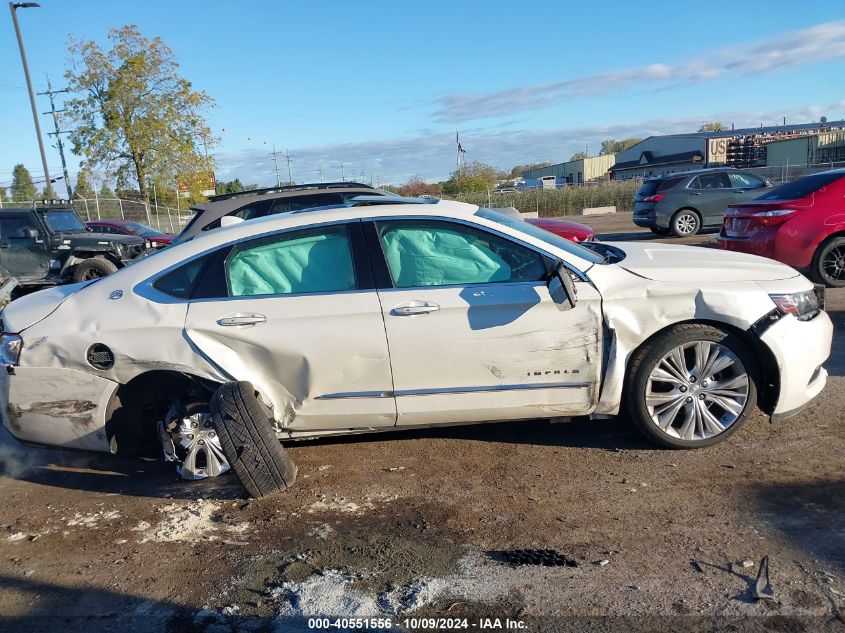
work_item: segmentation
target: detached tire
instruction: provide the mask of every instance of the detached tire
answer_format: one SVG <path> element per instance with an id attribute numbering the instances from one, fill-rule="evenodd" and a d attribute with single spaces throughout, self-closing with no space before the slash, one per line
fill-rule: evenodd
<path id="1" fill-rule="evenodd" d="M 755 358 L 743 341 L 733 333 L 703 323 L 686 323 L 674 326 L 647 341 L 632 358 L 627 371 L 624 395 L 625 410 L 632 422 L 647 438 L 664 447 L 680 449 L 702 448 L 726 440 L 743 425 L 756 406 L 759 371 Z"/>
<path id="2" fill-rule="evenodd" d="M 259 498 L 284 490 L 294 484 L 298 468 L 288 457 L 272 428 L 271 422 L 257 398 L 252 383 L 242 381 L 224 384 L 215 393 L 211 402 L 211 422 L 218 435 L 221 447 L 232 469 L 250 495 Z"/>
<path id="3" fill-rule="evenodd" d="M 107 276 L 117 271 L 117 266 L 111 261 L 104 257 L 98 257 L 100 256 L 87 259 L 76 265 L 73 274 L 73 281 L 77 283 Z"/>

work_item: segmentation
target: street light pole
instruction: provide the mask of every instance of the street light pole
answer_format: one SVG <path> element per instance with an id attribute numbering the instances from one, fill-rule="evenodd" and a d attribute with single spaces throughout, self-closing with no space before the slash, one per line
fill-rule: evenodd
<path id="1" fill-rule="evenodd" d="M 36 8 L 41 6 L 37 3 L 33 2 L 10 2 L 9 6 L 16 34 L 26 80 L 32 112 L 44 172 L 45 182 L 45 187 L 51 189 L 51 183 L 41 131 L 39 122 L 34 93 L 29 72 L 25 50 L 16 13 L 17 8 Z"/>

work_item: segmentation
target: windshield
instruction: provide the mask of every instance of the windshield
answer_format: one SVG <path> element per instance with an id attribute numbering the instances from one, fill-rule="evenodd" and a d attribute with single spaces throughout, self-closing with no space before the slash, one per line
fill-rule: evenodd
<path id="1" fill-rule="evenodd" d="M 52 211 L 41 214 L 50 229 L 55 232 L 86 232 L 87 230 L 85 226 L 76 214 L 72 211 Z"/>
<path id="2" fill-rule="evenodd" d="M 124 224 L 124 227 L 131 232 L 139 236 L 146 238 L 153 238 L 166 235 L 165 233 L 142 224 L 129 222 Z"/>
<path id="3" fill-rule="evenodd" d="M 475 215 L 488 220 L 496 222 L 509 228 L 543 241 L 582 259 L 597 264 L 605 263 L 605 258 L 597 253 L 531 224 L 519 218 L 511 217 L 487 208 L 479 208 Z"/>
<path id="4" fill-rule="evenodd" d="M 773 201 L 786 200 L 798 200 L 839 179 L 845 177 L 841 171 L 835 172 L 828 172 L 816 174 L 804 177 L 792 182 L 786 183 L 759 197 L 755 200 Z"/>

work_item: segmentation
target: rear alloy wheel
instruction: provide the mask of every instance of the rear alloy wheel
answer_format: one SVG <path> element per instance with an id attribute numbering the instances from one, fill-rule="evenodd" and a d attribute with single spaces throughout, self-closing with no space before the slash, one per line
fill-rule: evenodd
<path id="1" fill-rule="evenodd" d="M 626 405 L 635 425 L 650 439 L 663 446 L 674 448 L 694 448 L 708 446 L 724 440 L 738 429 L 756 405 L 756 363 L 743 342 L 736 336 L 711 326 L 702 324 L 683 324 L 674 327 L 643 346 L 631 364 L 626 385 Z"/>
<path id="2" fill-rule="evenodd" d="M 700 229 L 701 225 L 700 218 L 696 212 L 688 209 L 682 209 L 674 214 L 671 221 L 670 227 L 673 234 L 678 237 L 686 237 L 696 235 Z"/>
<path id="3" fill-rule="evenodd" d="M 813 262 L 813 271 L 817 281 L 831 287 L 845 287 L 845 237 L 836 237 L 823 243 L 816 253 Z"/>
<path id="4" fill-rule="evenodd" d="M 114 263 L 106 258 L 97 256 L 83 261 L 76 265 L 73 274 L 73 281 L 76 283 L 97 279 L 113 273 L 118 269 Z"/>

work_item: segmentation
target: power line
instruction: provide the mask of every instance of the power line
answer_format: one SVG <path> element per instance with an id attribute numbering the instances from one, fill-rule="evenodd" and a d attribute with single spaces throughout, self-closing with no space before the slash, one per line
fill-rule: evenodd
<path id="1" fill-rule="evenodd" d="M 54 125 L 54 132 L 48 132 L 48 136 L 56 136 L 57 144 L 62 166 L 68 199 L 72 199 L 73 195 L 65 157 L 63 144 L 60 136 L 68 131 L 60 131 L 59 126 L 58 113 L 67 111 L 65 110 L 55 110 L 54 94 L 66 93 L 70 91 L 67 88 L 53 91 L 49 76 L 47 74 L 47 84 L 48 88 L 46 92 L 36 93 L 40 95 L 49 95 L 51 109 L 49 113 L 42 114 L 52 114 Z"/>

